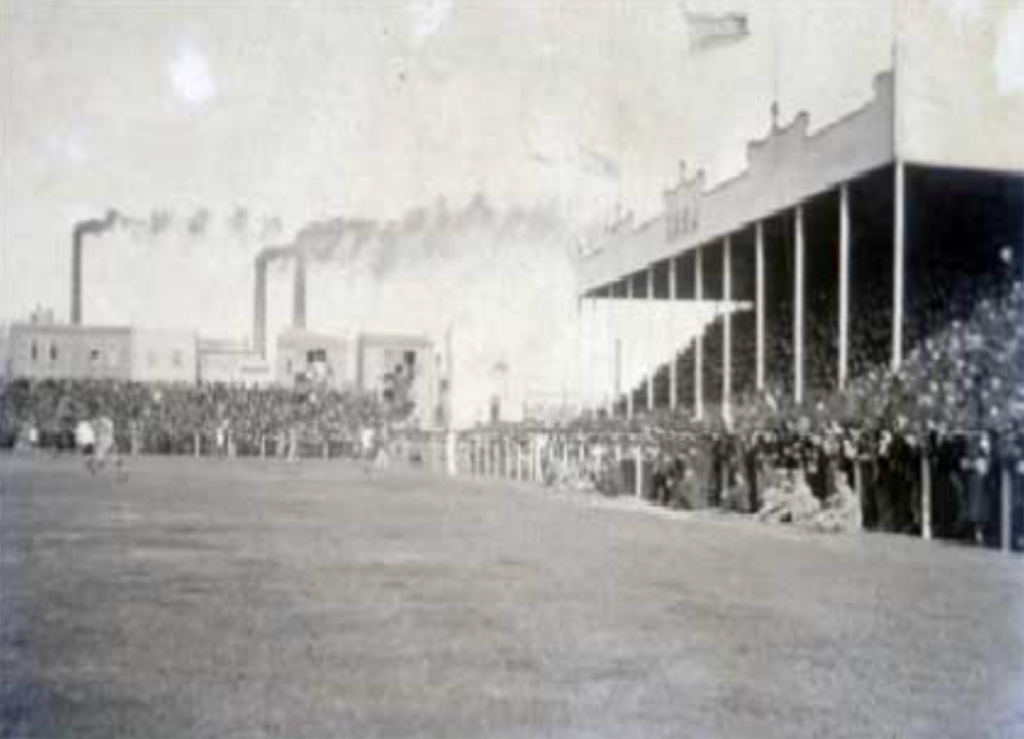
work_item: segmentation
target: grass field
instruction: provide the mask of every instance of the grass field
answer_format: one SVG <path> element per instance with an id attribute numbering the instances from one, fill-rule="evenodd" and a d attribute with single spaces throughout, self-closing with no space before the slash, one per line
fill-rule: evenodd
<path id="1" fill-rule="evenodd" d="M 1017 556 L 886 535 L 826 536 L 745 521 L 663 515 L 567 494 L 496 482 L 454 481 L 399 470 L 374 477 L 349 464 L 156 459 L 134 460 L 128 481 L 89 475 L 76 460 L 0 458 L 0 609 L 2 728 L 5 736 L 645 736 L 1024 736 L 1024 561 Z"/>

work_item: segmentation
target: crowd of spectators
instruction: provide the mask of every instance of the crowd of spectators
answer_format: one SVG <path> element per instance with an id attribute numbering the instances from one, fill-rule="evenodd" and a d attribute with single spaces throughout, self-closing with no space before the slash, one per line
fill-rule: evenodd
<path id="1" fill-rule="evenodd" d="M 656 503 L 685 508 L 718 507 L 755 514 L 770 520 L 810 521 L 827 528 L 860 528 L 961 537 L 981 543 L 996 543 L 1008 504 L 1015 546 L 1020 547 L 1024 536 L 1024 315 L 1024 285 L 1011 255 L 1004 258 L 1006 272 L 965 291 L 941 293 L 958 303 L 944 310 L 951 318 L 914 343 L 897 374 L 885 362 L 853 363 L 854 378 L 844 391 L 808 392 L 804 404 L 794 405 L 785 386 L 777 385 L 754 395 L 738 393 L 727 417 L 714 411 L 721 379 L 714 371 L 704 419 L 697 420 L 687 408 L 663 408 L 631 417 L 590 415 L 559 426 L 503 425 L 479 428 L 462 436 L 460 469 L 479 468 L 480 444 L 489 444 L 505 468 L 512 457 L 536 459 L 542 467 L 539 476 L 550 484 L 587 486 L 609 494 L 641 492 Z M 364 431 L 400 423 L 403 410 L 362 395 L 315 388 L 249 388 L 216 384 L 194 386 L 110 381 L 13 380 L 0 387 L 0 446 L 11 447 L 29 430 L 39 445 L 56 449 L 73 447 L 75 422 L 102 414 L 114 420 L 117 446 L 123 452 L 146 453 L 335 456 L 357 451 Z M 721 356 L 721 325 L 707 343 L 713 357 Z M 680 393 L 692 392 L 692 371 L 679 373 Z M 691 366 L 692 348 L 678 359 L 681 370 Z M 931 510 L 922 509 L 926 485 Z M 637 389 L 638 408 L 645 406 L 641 388 Z M 412 447 L 433 448 L 410 437 Z M 830 339 L 812 342 L 830 348 Z"/>
<path id="2" fill-rule="evenodd" d="M 73 448 L 75 423 L 102 415 L 113 419 L 117 446 L 124 453 L 268 455 L 340 454 L 357 447 L 361 429 L 376 428 L 397 419 L 389 416 L 389 409 L 370 396 L 311 387 L 302 389 L 260 388 L 213 383 L 200 385 L 158 384 L 108 380 L 31 380 L 17 379 L 0 387 L 0 446 L 12 447 L 31 430 L 40 446 L 57 450 Z"/>
<path id="3" fill-rule="evenodd" d="M 1014 545 L 1020 549 L 1024 535 L 1024 321 L 1024 283 L 1012 280 L 1005 289 L 977 299 L 966 319 L 955 319 L 910 350 L 898 374 L 879 364 L 857 377 L 845 391 L 815 395 L 801 406 L 783 400 L 785 392 L 766 392 L 737 401 L 728 419 L 712 414 L 699 422 L 686 410 L 660 409 L 632 417 L 589 416 L 555 428 L 505 426 L 497 431 L 525 448 L 539 435 L 544 446 L 542 475 L 550 484 L 582 486 L 613 494 L 636 491 L 657 502 L 683 508 L 720 507 L 753 513 L 772 520 L 808 520 L 827 528 L 862 528 L 921 534 L 927 515 L 931 534 L 993 544 L 999 542 L 1006 480 L 1011 487 L 1009 501 Z M 931 511 L 922 510 L 922 489 L 929 486 Z M 642 463 L 636 464 L 637 450 L 642 450 Z M 636 485 L 637 468 L 644 479 Z"/>

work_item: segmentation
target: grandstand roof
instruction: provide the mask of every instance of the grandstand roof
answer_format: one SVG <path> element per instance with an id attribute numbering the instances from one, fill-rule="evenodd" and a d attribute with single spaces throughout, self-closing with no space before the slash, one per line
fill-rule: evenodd
<path id="1" fill-rule="evenodd" d="M 776 124 L 764 138 L 750 142 L 747 148 L 748 167 L 741 174 L 705 190 L 703 172 L 689 176 L 683 163 L 678 184 L 664 193 L 664 209 L 659 215 L 635 227 L 628 218 L 609 230 L 595 251 L 581 261 L 581 287 L 585 293 L 655 263 L 726 235 L 863 174 L 892 162 L 895 156 L 894 127 L 894 97 L 891 73 L 876 77 L 874 98 L 866 105 L 812 134 L 808 134 L 809 117 L 803 112 L 784 128 Z"/>

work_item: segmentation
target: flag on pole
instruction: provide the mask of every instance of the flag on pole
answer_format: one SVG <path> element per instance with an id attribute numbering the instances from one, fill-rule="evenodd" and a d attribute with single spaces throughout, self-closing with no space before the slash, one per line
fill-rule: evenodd
<path id="1" fill-rule="evenodd" d="M 740 42 L 749 35 L 748 15 L 741 13 L 722 13 L 690 12 L 685 2 L 679 2 L 686 26 L 690 52 L 703 52 Z"/>

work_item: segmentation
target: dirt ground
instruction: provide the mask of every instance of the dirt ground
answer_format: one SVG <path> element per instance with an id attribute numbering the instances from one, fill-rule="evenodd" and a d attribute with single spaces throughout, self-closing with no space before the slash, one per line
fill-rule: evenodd
<path id="1" fill-rule="evenodd" d="M 1024 558 L 886 534 L 822 535 L 741 520 L 662 515 L 570 494 L 495 482 L 454 481 L 402 471 L 371 476 L 348 464 L 164 459 L 134 460 L 128 481 L 89 475 L 78 461 L 0 457 L 0 694 L 4 736 L 330 736 L 365 737 L 1024 736 Z"/>

